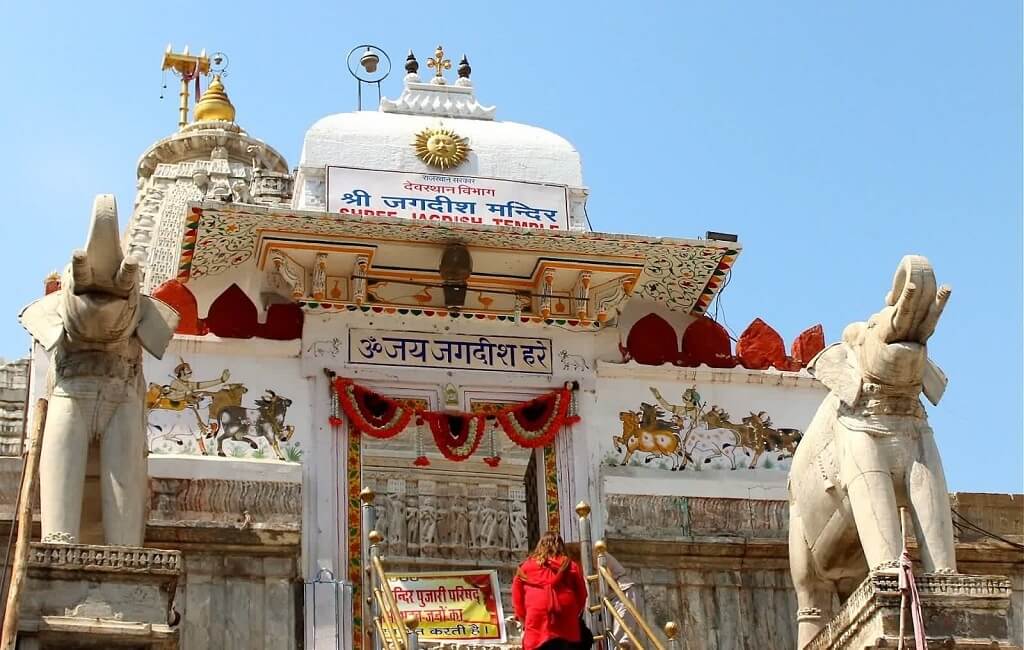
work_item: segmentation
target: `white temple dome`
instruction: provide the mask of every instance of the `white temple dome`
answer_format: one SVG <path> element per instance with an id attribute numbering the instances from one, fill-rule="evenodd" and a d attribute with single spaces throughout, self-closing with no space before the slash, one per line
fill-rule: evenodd
<path id="1" fill-rule="evenodd" d="M 466 161 L 444 173 L 561 185 L 576 188 L 583 186 L 580 155 L 570 142 L 554 133 L 537 127 L 511 122 L 364 111 L 335 114 L 322 118 L 306 132 L 299 168 L 323 168 L 327 166 L 341 166 L 422 173 L 439 172 L 417 158 L 413 144 L 416 134 L 427 128 L 443 126 L 468 140 L 470 151 Z"/>
<path id="2" fill-rule="evenodd" d="M 565 188 L 565 199 L 568 209 L 568 227 L 573 230 L 588 230 L 585 207 L 587 191 L 583 184 L 580 154 L 566 139 L 543 128 L 494 120 L 496 108 L 481 105 L 476 98 L 468 64 L 464 56 L 458 68 L 459 78 L 450 85 L 440 71 L 426 83 L 418 75 L 418 65 L 411 52 L 406 64 L 403 91 L 397 99 L 381 98 L 379 111 L 362 111 L 334 114 L 319 120 L 306 132 L 296 180 L 293 208 L 309 210 L 327 209 L 326 168 L 341 167 L 425 175 L 439 174 L 561 186 Z M 439 150 L 417 151 L 417 138 L 429 131 L 444 132 L 459 143 L 460 151 L 450 166 L 430 157 Z M 444 59 L 440 46 L 428 65 Z M 468 152 L 462 160 L 463 146 L 468 146 Z"/>

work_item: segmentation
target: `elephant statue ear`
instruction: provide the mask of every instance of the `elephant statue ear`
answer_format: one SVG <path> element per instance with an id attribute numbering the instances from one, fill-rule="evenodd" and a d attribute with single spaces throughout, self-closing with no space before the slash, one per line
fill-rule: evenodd
<path id="1" fill-rule="evenodd" d="M 848 406 L 853 406 L 856 402 L 860 395 L 862 383 L 860 370 L 850 347 L 844 343 L 836 343 L 827 347 L 816 355 L 809 363 L 807 367 L 809 373 L 824 384 L 829 390 L 837 395 L 842 402 Z"/>
<path id="2" fill-rule="evenodd" d="M 39 342 L 45 350 L 50 350 L 57 344 L 64 332 L 63 322 L 61 313 L 62 293 L 58 291 L 47 295 L 24 308 L 18 318 L 21 324 L 35 340 Z"/>
<path id="3" fill-rule="evenodd" d="M 937 406 L 945 391 L 948 382 L 948 378 L 940 368 L 928 357 L 925 367 L 922 379 L 922 386 L 924 394 L 932 404 Z"/>
<path id="4" fill-rule="evenodd" d="M 140 317 L 136 332 L 140 342 L 145 349 L 158 359 L 162 358 L 167 346 L 173 335 L 179 321 L 179 315 L 173 308 L 159 300 L 146 296 L 140 296 Z"/>

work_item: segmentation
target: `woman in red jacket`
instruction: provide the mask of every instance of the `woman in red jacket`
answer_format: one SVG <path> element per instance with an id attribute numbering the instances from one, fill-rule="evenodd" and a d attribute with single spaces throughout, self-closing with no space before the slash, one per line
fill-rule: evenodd
<path id="1" fill-rule="evenodd" d="M 518 568 L 512 583 L 512 599 L 516 617 L 523 625 L 522 650 L 569 650 L 575 648 L 580 640 L 580 625 L 579 618 L 587 603 L 586 585 L 580 567 L 566 556 L 564 542 L 557 532 L 549 530 L 540 539 L 533 553 Z"/>

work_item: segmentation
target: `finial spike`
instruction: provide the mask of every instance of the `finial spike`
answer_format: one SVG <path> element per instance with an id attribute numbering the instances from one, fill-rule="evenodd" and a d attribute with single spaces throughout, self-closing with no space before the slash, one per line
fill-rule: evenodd
<path id="1" fill-rule="evenodd" d="M 412 50 L 410 49 L 406 60 L 405 67 L 407 74 L 418 74 L 419 64 Z"/>
<path id="2" fill-rule="evenodd" d="M 458 72 L 458 77 L 461 78 L 469 79 L 472 69 L 465 54 L 463 54 L 462 58 L 461 58 L 457 72 Z"/>

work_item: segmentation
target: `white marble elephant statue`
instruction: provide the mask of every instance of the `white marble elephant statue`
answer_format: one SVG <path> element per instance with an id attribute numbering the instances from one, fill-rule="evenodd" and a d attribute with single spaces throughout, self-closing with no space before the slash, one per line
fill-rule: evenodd
<path id="1" fill-rule="evenodd" d="M 845 330 L 841 342 L 828 347 L 813 359 L 807 369 L 831 391 L 814 416 L 793 458 L 789 478 L 790 512 L 789 546 L 791 570 L 798 600 L 798 647 L 803 649 L 831 618 L 835 595 L 844 600 L 871 570 L 896 569 L 903 548 L 899 507 L 909 509 L 925 572 L 955 572 L 956 564 L 949 498 L 939 453 L 920 398 L 922 390 L 932 404 L 938 404 L 948 381 L 928 357 L 926 346 L 951 292 L 948 287 L 937 287 L 929 260 L 919 256 L 905 256 L 901 262 L 885 307 L 866 322 L 851 323 Z"/>
<path id="2" fill-rule="evenodd" d="M 86 248 L 74 252 L 61 280 L 61 289 L 27 306 L 20 315 L 20 322 L 49 354 L 48 392 L 49 404 L 40 456 L 40 501 L 43 542 L 79 543 L 87 467 L 98 474 L 103 540 L 106 544 L 136 546 L 142 545 L 148 493 L 142 348 L 161 358 L 178 322 L 178 314 L 168 306 L 140 293 L 140 271 L 138 261 L 122 254 L 114 196 L 98 195 L 95 200 Z M 99 456 L 90 464 L 90 454 Z"/>

